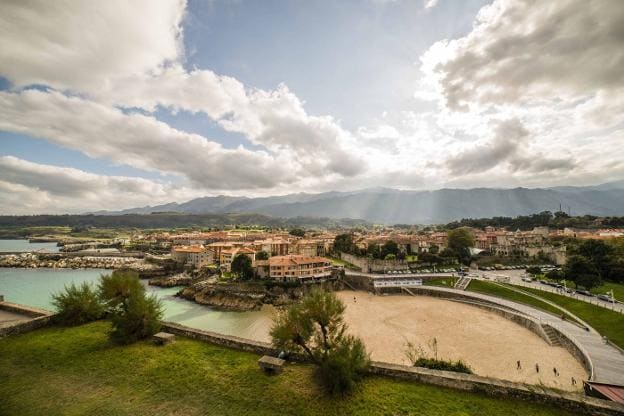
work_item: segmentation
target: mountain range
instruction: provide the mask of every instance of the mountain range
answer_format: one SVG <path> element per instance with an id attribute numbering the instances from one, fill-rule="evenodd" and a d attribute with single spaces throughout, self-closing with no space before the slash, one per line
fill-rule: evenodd
<path id="1" fill-rule="evenodd" d="M 148 214 L 158 212 L 169 212 L 193 214 L 254 213 L 286 218 L 303 217 L 317 217 L 362 219 L 373 223 L 396 224 L 421 224 L 444 223 L 465 218 L 482 218 L 498 216 L 512 217 L 546 211 L 557 211 L 561 209 L 574 215 L 624 216 L 624 180 L 595 186 L 566 186 L 546 188 L 521 188 L 507 189 L 485 188 L 461 189 L 443 189 L 427 191 L 398 190 L 389 188 L 373 188 L 348 192 L 328 192 L 315 194 L 301 193 L 278 196 L 252 198 L 227 196 L 201 197 L 182 203 L 173 202 L 168 204 L 128 209 L 114 212 L 102 211 L 95 213 L 101 215 L 136 214 Z"/>

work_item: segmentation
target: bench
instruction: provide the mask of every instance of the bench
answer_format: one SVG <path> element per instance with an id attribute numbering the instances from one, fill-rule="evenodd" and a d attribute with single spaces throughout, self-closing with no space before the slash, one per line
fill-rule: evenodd
<path id="1" fill-rule="evenodd" d="M 160 332 L 153 335 L 153 340 L 155 344 L 160 345 L 165 345 L 170 344 L 175 342 L 175 335 L 170 333 L 162 332 Z"/>
<path id="2" fill-rule="evenodd" d="M 260 368 L 264 371 L 269 374 L 279 374 L 282 370 L 285 363 L 285 360 L 278 358 L 265 355 L 258 360 L 258 364 Z"/>

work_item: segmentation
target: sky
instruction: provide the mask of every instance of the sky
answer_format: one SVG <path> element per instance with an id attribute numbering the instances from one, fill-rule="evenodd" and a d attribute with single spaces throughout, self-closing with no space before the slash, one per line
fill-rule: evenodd
<path id="1" fill-rule="evenodd" d="M 346 191 L 380 186 L 407 189 L 494 187 L 539 187 L 595 184 L 624 179 L 624 6 L 620 0 L 359 0 L 331 1 L 161 0 L 54 1 L 12 0 L 0 2 L 0 214 L 73 213 L 151 205 L 215 195 L 265 196 L 301 192 Z"/>

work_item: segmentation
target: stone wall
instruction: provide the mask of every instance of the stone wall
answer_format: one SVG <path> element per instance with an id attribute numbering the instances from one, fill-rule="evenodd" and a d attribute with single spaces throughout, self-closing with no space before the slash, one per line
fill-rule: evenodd
<path id="1" fill-rule="evenodd" d="M 23 321 L 4 327 L 0 327 L 0 337 L 19 334 L 27 332 L 50 325 L 54 314 L 46 310 L 30 307 L 23 305 L 8 302 L 0 301 L 0 309 L 19 314 L 31 319 Z"/>
<path id="2" fill-rule="evenodd" d="M 501 397 L 512 397 L 532 402 L 558 406 L 577 414 L 607 416 L 624 415 L 624 406 L 612 402 L 584 396 L 582 394 L 564 393 L 538 386 L 529 385 L 473 375 L 415 367 L 411 367 L 377 362 L 373 362 L 369 370 L 371 374 L 412 381 Z M 198 330 L 174 323 L 168 322 L 163 322 L 162 330 L 171 333 L 214 344 L 261 355 L 269 355 L 276 356 L 279 352 L 269 344 L 207 331 Z M 305 361 L 305 356 L 290 357 L 297 361 Z"/>
<path id="3" fill-rule="evenodd" d="M 536 403 L 542 403 L 559 407 L 567 410 L 576 414 L 605 416 L 624 415 L 624 406 L 615 402 L 597 399 L 573 393 L 564 393 L 537 386 L 511 382 L 473 375 L 421 368 L 374 362 L 370 369 L 371 373 L 384 376 L 474 392 L 501 397 L 511 397 Z"/>
<path id="4" fill-rule="evenodd" d="M 25 321 L 16 323 L 16 324 L 9 326 L 0 328 L 0 338 L 7 336 L 20 334 L 44 327 L 49 326 L 52 322 L 53 316 L 42 316 Z"/>
<path id="5" fill-rule="evenodd" d="M 354 265 L 360 268 L 363 273 L 382 273 L 387 270 L 410 270 L 407 262 L 403 260 L 390 260 L 370 259 L 366 257 L 362 257 L 342 252 L 340 254 L 341 259 Z"/>

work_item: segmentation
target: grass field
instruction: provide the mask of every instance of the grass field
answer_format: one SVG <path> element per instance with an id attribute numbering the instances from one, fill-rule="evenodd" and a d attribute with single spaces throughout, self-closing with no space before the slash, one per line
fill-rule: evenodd
<path id="1" fill-rule="evenodd" d="M 613 342 L 624 349 L 624 314 L 609 310 L 599 306 L 592 305 L 586 302 L 574 299 L 557 294 L 543 291 L 536 289 L 522 287 L 520 289 L 536 294 L 561 306 L 573 313 L 586 322 L 601 334 L 606 336 Z"/>
<path id="2" fill-rule="evenodd" d="M 347 398 L 330 398 L 317 388 L 313 381 L 313 368 L 307 365 L 288 365 L 280 376 L 266 376 L 257 368 L 257 356 L 182 338 L 172 345 L 160 348 L 147 342 L 121 347 L 110 344 L 107 338 L 108 322 L 97 322 L 74 328 L 47 328 L 19 336 L 0 339 L 0 414 L 5 415 L 214 415 L 480 415 L 568 415 L 560 409 L 506 398 L 499 399 L 477 394 L 377 377 L 367 377 L 357 392 Z"/>
<path id="3" fill-rule="evenodd" d="M 562 315 L 562 311 L 551 305 L 538 299 L 532 297 L 501 286 L 490 282 L 472 279 L 467 289 L 469 291 L 495 296 L 535 307 L 558 316 Z M 574 318 L 567 314 L 569 320 L 574 320 Z M 523 287 L 518 288 L 522 290 L 527 289 Z"/>
<path id="4" fill-rule="evenodd" d="M 423 285 L 431 286 L 450 287 L 452 288 L 457 280 L 457 278 L 434 278 L 436 279 L 427 280 L 423 281 Z"/>
<path id="5" fill-rule="evenodd" d="M 607 282 L 602 285 L 598 287 L 591 290 L 591 292 L 597 294 L 602 294 L 609 293 L 612 289 L 615 299 L 620 301 L 624 301 L 624 284 Z"/>

